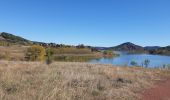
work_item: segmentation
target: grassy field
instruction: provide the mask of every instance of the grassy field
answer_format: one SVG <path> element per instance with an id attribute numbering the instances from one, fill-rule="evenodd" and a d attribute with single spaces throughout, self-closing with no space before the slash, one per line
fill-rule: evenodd
<path id="1" fill-rule="evenodd" d="M 103 56 L 101 52 L 92 52 L 90 49 L 86 48 L 80 49 L 72 47 L 68 48 L 56 48 L 52 49 L 54 50 L 54 60 L 57 61 L 74 61 L 83 62 L 87 61 L 91 59 L 99 58 Z M 4 60 L 17 61 L 24 61 L 25 59 L 25 57 L 27 50 L 30 46 L 14 45 L 10 46 L 0 46 L 0 60 Z"/>
<path id="2" fill-rule="evenodd" d="M 24 60 L 25 54 L 28 47 L 29 46 L 25 46 L 15 45 L 13 46 L 0 46 L 0 59 L 11 60 Z"/>
<path id="3" fill-rule="evenodd" d="M 150 87 L 156 80 L 160 80 L 160 76 L 161 77 L 169 75 L 169 71 L 165 70 L 155 69 L 147 69 L 136 67 L 128 68 L 130 67 L 118 67 L 110 65 L 93 64 L 69 62 L 56 62 L 49 65 L 39 62 L 4 61 L 0 61 L 0 100 L 133 100 L 140 99 L 139 93 L 144 89 Z"/>

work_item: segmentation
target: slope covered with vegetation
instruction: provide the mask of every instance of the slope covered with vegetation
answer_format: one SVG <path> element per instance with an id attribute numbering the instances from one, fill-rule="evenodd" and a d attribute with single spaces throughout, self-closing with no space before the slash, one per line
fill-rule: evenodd
<path id="1" fill-rule="evenodd" d="M 156 49 L 148 51 L 151 53 L 149 54 L 156 54 L 165 55 L 169 55 L 170 57 L 170 46 L 165 46 L 167 47 L 163 47 Z"/>
<path id="2" fill-rule="evenodd" d="M 0 41 L 5 41 L 11 43 L 25 44 L 27 44 L 32 43 L 30 41 L 19 36 L 14 35 L 9 33 L 3 32 L 1 34 L 0 32 L 0 37 L 1 37 Z"/>

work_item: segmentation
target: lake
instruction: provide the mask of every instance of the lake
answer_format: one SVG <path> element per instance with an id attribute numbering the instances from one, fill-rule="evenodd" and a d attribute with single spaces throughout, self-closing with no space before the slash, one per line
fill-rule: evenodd
<path id="1" fill-rule="evenodd" d="M 143 63 L 145 59 L 150 60 L 150 62 L 148 66 L 151 68 L 159 67 L 168 66 L 170 65 L 170 56 L 155 55 L 145 54 L 128 54 L 124 52 L 123 53 L 119 52 L 117 52 L 121 55 L 117 57 L 108 58 L 104 58 L 104 57 L 99 59 L 95 59 L 88 62 L 92 63 L 107 64 L 109 64 L 121 66 L 131 66 L 131 62 L 134 61 L 140 66 L 142 66 L 142 61 Z"/>

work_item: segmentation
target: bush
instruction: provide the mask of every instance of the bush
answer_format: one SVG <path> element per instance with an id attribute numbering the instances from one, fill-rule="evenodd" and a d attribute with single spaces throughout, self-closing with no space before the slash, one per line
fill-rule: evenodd
<path id="1" fill-rule="evenodd" d="M 114 55 L 113 52 L 114 51 L 106 50 L 103 52 L 104 57 L 105 56 L 113 56 Z"/>
<path id="2" fill-rule="evenodd" d="M 146 59 L 145 61 L 144 59 L 144 64 L 146 68 L 149 66 L 150 60 Z"/>
<path id="3" fill-rule="evenodd" d="M 170 69 L 170 63 L 168 66 L 167 64 L 167 69 Z"/>
<path id="4" fill-rule="evenodd" d="M 51 64 L 53 59 L 54 51 L 55 50 L 51 48 L 47 48 L 46 51 L 46 62 L 47 64 Z"/>
<path id="5" fill-rule="evenodd" d="M 81 45 L 75 46 L 78 48 L 85 48 L 84 44 L 79 44 Z"/>
<path id="6" fill-rule="evenodd" d="M 36 45 L 34 45 L 32 46 L 27 49 L 26 56 L 26 60 L 31 61 L 41 61 L 45 59 L 45 57 L 46 53 L 44 47 Z"/>
<path id="7" fill-rule="evenodd" d="M 133 61 L 132 60 L 130 64 L 133 66 L 138 66 L 137 62 Z"/>

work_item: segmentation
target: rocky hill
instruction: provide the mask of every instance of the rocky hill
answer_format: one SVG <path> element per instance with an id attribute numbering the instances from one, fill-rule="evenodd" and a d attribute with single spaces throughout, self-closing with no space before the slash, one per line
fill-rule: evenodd
<path id="1" fill-rule="evenodd" d="M 140 49 L 140 51 L 145 49 L 141 46 L 137 45 L 136 45 L 130 42 L 125 42 L 127 43 L 124 43 L 114 47 L 111 47 L 110 49 L 118 51 L 139 51 Z"/>

